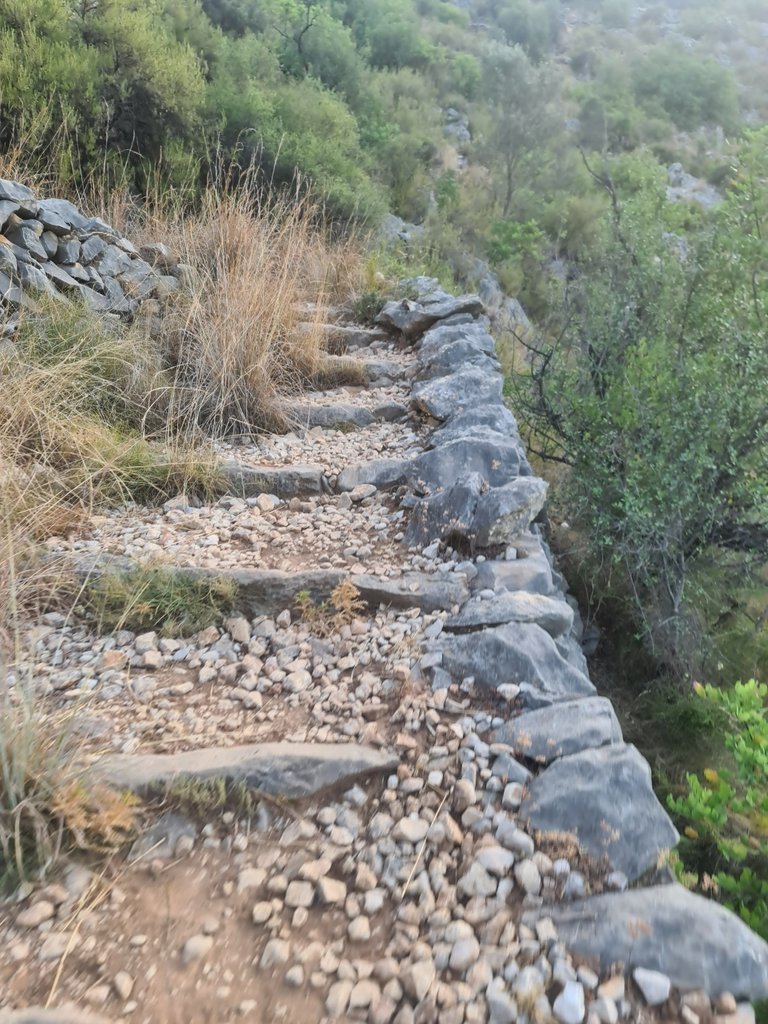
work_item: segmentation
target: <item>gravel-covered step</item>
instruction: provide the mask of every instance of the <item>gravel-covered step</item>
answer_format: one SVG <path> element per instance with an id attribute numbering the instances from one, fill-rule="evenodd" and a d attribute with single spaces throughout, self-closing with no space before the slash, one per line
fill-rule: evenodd
<path id="1" fill-rule="evenodd" d="M 595 858 L 607 857 L 611 866 L 633 881 L 658 865 L 661 856 L 677 844 L 679 836 L 653 791 L 650 767 L 634 746 L 623 744 L 615 744 L 587 750 L 556 760 L 529 785 L 519 812 L 531 828 L 545 832 L 566 832 L 575 835 L 583 849 Z"/>
<path id="2" fill-rule="evenodd" d="M 479 685 L 495 690 L 502 686 L 514 684 L 520 687 L 520 698 L 527 707 L 539 707 L 556 701 L 595 695 L 595 688 L 586 676 L 572 667 L 560 654 L 551 636 L 538 625 L 526 623 L 510 623 L 465 635 L 454 635 L 441 639 L 439 648 L 442 653 L 442 666 L 458 681 L 472 676 Z"/>
<path id="3" fill-rule="evenodd" d="M 566 633 L 572 628 L 574 620 L 574 610 L 564 601 L 524 591 L 501 592 L 491 597 L 475 598 L 467 603 L 458 615 L 447 618 L 445 629 L 450 632 L 472 632 L 485 627 L 501 625 L 512 622 L 533 623 L 541 627 L 554 638 Z"/>
<path id="4" fill-rule="evenodd" d="M 561 940 L 574 954 L 592 959 L 605 971 L 616 962 L 662 972 L 683 992 L 702 989 L 713 997 L 728 991 L 740 999 L 757 1000 L 768 997 L 768 945 L 734 914 L 714 901 L 692 893 L 678 883 L 602 894 L 570 903 L 549 905 L 541 912 L 529 912 L 523 919 L 532 926 L 541 913 L 553 921 Z"/>
<path id="5" fill-rule="evenodd" d="M 273 466 L 260 466 L 248 465 L 234 461 L 227 461 L 220 465 L 218 472 L 220 483 L 219 490 L 223 493 L 242 498 L 254 497 L 263 494 L 273 494 L 283 499 L 314 497 L 324 493 L 329 489 L 324 479 L 324 469 L 320 466 L 303 465 Z"/>
<path id="6" fill-rule="evenodd" d="M 397 754 L 391 751 L 355 744 L 326 744 L 277 742 L 230 747 L 212 747 L 172 754 L 137 754 L 117 755 L 104 759 L 98 766 L 99 775 L 116 787 L 140 792 L 167 784 L 175 778 L 213 779 L 222 778 L 232 782 L 245 782 L 248 786 L 273 796 L 294 799 L 306 797 L 337 786 L 347 786 L 372 775 L 396 769 L 399 762 Z"/>
<path id="7" fill-rule="evenodd" d="M 605 697 L 592 697 L 554 704 L 548 707 L 530 711 L 508 721 L 493 733 L 493 742 L 509 744 L 519 755 L 543 764 L 549 764 L 557 759 L 591 749 L 623 742 L 622 731 L 611 702 Z"/>

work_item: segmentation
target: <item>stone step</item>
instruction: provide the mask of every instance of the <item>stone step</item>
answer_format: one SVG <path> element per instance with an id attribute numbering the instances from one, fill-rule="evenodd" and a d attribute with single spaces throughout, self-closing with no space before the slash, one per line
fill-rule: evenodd
<path id="1" fill-rule="evenodd" d="M 311 569 L 288 572 L 278 570 L 212 569 L 168 564 L 162 567 L 181 578 L 230 580 L 237 586 L 233 610 L 253 617 L 264 615 L 274 616 L 284 609 L 295 607 L 299 595 L 305 595 L 316 604 L 326 601 L 343 580 L 349 580 L 359 590 L 361 599 L 374 610 L 381 606 L 404 609 L 418 608 L 424 612 L 457 610 L 470 597 L 467 577 L 461 573 L 442 574 L 408 573 L 392 578 L 382 578 L 365 574 L 352 574 L 336 569 Z M 103 554 L 77 557 L 73 562 L 73 570 L 83 581 L 110 574 L 125 574 L 135 570 L 141 565 L 127 558 Z"/>
<path id="2" fill-rule="evenodd" d="M 311 334 L 319 332 L 330 352 L 340 352 L 357 349 L 364 349 L 378 342 L 389 340 L 389 334 L 381 328 L 369 328 L 358 325 L 354 325 L 306 321 L 298 324 L 297 329 L 300 333 Z"/>
<path id="3" fill-rule="evenodd" d="M 225 779 L 230 782 L 242 782 L 273 797 L 301 799 L 338 786 L 347 787 L 364 778 L 396 769 L 400 759 L 395 752 L 356 744 L 329 744 L 273 742 L 229 747 L 212 747 L 171 754 L 131 754 L 108 757 L 98 763 L 99 775 L 116 788 L 141 792 L 164 786 L 176 778 Z"/>
<path id="4" fill-rule="evenodd" d="M 347 403 L 293 403 L 284 407 L 285 412 L 291 422 L 295 423 L 298 427 L 307 429 L 315 427 L 341 430 L 353 428 L 357 429 L 366 427 L 375 422 L 375 418 L 371 411 L 363 406 Z"/>
<path id="5" fill-rule="evenodd" d="M 258 466 L 247 465 L 233 460 L 222 464 L 219 469 L 220 484 L 218 489 L 220 493 L 242 498 L 254 497 L 263 494 L 273 494 L 282 499 L 316 497 L 331 490 L 324 475 L 323 467 L 314 465 Z"/>

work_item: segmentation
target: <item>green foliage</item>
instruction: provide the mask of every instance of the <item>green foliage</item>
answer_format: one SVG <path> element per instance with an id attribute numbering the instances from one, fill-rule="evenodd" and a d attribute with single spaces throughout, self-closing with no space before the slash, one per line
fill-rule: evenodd
<path id="1" fill-rule="evenodd" d="M 558 458 L 574 468 L 566 484 L 568 509 L 584 526 L 605 563 L 625 575 L 643 630 L 662 655 L 688 672 L 696 645 L 685 637 L 692 624 L 686 617 L 693 564 L 713 548 L 750 553 L 753 560 L 768 556 L 768 348 L 765 325 L 768 312 L 765 229 L 768 197 L 762 184 L 768 167 L 768 132 L 756 134 L 745 148 L 735 186 L 724 203 L 699 230 L 684 241 L 667 233 L 664 192 L 652 181 L 621 202 L 608 170 L 597 176 L 614 203 L 599 247 L 584 260 L 581 277 L 569 289 L 559 323 L 532 343 L 530 371 L 516 378 L 518 401 L 547 456 Z"/>
<path id="2" fill-rule="evenodd" d="M 704 124 L 717 124 L 728 127 L 735 123 L 738 107 L 735 81 L 733 75 L 714 60 L 702 58 L 668 46 L 659 46 L 636 63 L 633 73 L 635 88 L 640 102 L 652 111 L 658 109 L 669 115 L 678 127 L 692 129 Z"/>
<path id="3" fill-rule="evenodd" d="M 695 877 L 697 882 L 715 888 L 725 903 L 737 911 L 754 930 L 768 939 L 768 686 L 751 680 L 728 689 L 697 685 L 696 691 L 702 701 L 718 711 L 726 750 L 730 756 L 728 768 L 704 769 L 702 775 L 688 774 L 685 794 L 667 798 L 670 809 L 687 823 L 681 847 L 684 866 L 697 870 L 702 859 L 719 864 L 711 879 Z"/>
<path id="4" fill-rule="evenodd" d="M 167 635 L 191 635 L 222 620 L 233 611 L 237 591 L 236 584 L 230 579 L 191 575 L 174 568 L 148 564 L 125 573 L 105 573 L 87 582 L 81 602 L 88 618 L 96 623 L 101 630 L 129 629 L 139 633 L 156 629 Z"/>

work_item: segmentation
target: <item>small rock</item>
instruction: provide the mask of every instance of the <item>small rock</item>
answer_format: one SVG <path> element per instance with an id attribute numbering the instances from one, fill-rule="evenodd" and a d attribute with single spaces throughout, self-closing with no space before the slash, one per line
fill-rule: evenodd
<path id="1" fill-rule="evenodd" d="M 292 908 L 307 908 L 311 906 L 314 900 L 314 890 L 312 884 L 307 881 L 294 880 L 289 883 L 284 900 L 286 906 Z"/>
<path id="2" fill-rule="evenodd" d="M 517 883 L 528 895 L 538 895 L 541 890 L 541 878 L 539 870 L 533 861 L 527 859 L 514 864 L 514 875 Z"/>
<path id="3" fill-rule="evenodd" d="M 329 1016 L 333 1019 L 337 1019 L 342 1017 L 346 1014 L 349 1004 L 350 997 L 354 986 L 351 981 L 346 979 L 335 982 L 331 987 L 327 996 L 325 1006 Z"/>
<path id="4" fill-rule="evenodd" d="M 115 976 L 113 980 L 113 986 L 120 999 L 127 1001 L 130 997 L 132 993 L 134 985 L 134 981 L 130 974 L 125 971 L 120 971 Z"/>
<path id="5" fill-rule="evenodd" d="M 296 964 L 287 971 L 285 977 L 285 981 L 288 986 L 294 988 L 301 988 L 304 983 L 304 970 L 302 964 Z"/>
<path id="6" fill-rule="evenodd" d="M 259 964 L 262 969 L 285 964 L 288 960 L 290 955 L 290 946 L 287 941 L 275 938 L 270 940 L 266 945 L 261 957 Z"/>
<path id="7" fill-rule="evenodd" d="M 363 915 L 359 915 L 350 922 L 347 931 L 349 939 L 354 942 L 364 942 L 369 940 L 371 936 L 370 922 L 369 918 Z"/>
<path id="8" fill-rule="evenodd" d="M 573 981 L 568 981 L 553 1003 L 553 1011 L 556 1018 L 563 1024 L 581 1024 L 585 1014 L 585 998 L 583 986 L 579 982 Z"/>
<path id="9" fill-rule="evenodd" d="M 32 928 L 37 927 L 44 922 L 50 920 L 55 915 L 55 908 L 53 903 L 47 900 L 42 900 L 32 905 L 19 913 L 16 918 L 17 927 Z"/>
<path id="10" fill-rule="evenodd" d="M 658 1006 L 665 1002 L 669 997 L 671 989 L 671 981 L 667 976 L 659 972 L 639 967 L 634 970 L 633 975 L 634 980 L 640 990 L 647 1005 L 652 1006 Z"/>
<path id="11" fill-rule="evenodd" d="M 317 883 L 317 892 L 320 903 L 327 905 L 339 905 L 345 902 L 347 894 L 347 888 L 345 883 L 328 876 L 320 878 Z"/>
<path id="12" fill-rule="evenodd" d="M 182 953 L 182 962 L 186 965 L 205 956 L 209 952 L 213 945 L 213 937 L 201 934 L 197 934 L 188 939 L 183 948 Z"/>

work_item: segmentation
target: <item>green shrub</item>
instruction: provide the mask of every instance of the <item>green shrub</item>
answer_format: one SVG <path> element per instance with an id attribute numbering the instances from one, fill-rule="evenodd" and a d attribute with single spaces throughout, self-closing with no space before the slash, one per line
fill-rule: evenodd
<path id="1" fill-rule="evenodd" d="M 685 794 L 667 798 L 670 809 L 687 823 L 681 845 L 682 863 L 694 871 L 693 883 L 711 888 L 757 932 L 768 939 L 768 686 L 751 680 L 727 690 L 697 684 L 695 689 L 701 699 L 720 712 L 718 717 L 723 729 L 723 740 L 729 756 L 727 767 L 705 769 L 701 775 L 688 774 Z M 710 878 L 700 871 L 701 863 L 717 865 Z"/>

